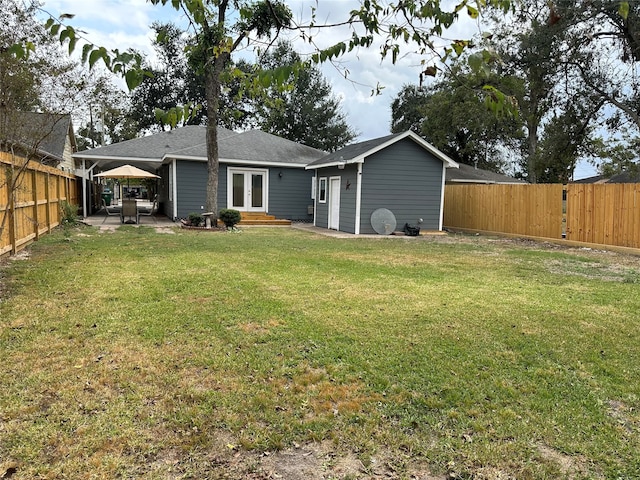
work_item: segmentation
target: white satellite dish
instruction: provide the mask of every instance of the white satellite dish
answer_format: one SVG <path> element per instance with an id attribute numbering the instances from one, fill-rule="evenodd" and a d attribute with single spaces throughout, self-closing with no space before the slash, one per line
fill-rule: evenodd
<path id="1" fill-rule="evenodd" d="M 372 213 L 371 218 L 371 225 L 375 232 L 381 235 L 389 235 L 395 231 L 397 225 L 395 216 L 390 210 L 383 208 L 379 208 Z"/>

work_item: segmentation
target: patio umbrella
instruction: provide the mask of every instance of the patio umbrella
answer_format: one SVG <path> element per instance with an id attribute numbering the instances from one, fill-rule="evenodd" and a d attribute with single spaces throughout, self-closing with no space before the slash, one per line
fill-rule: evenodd
<path id="1" fill-rule="evenodd" d="M 149 172 L 128 164 L 94 175 L 95 177 L 112 178 L 127 179 L 127 186 L 129 189 L 129 179 L 134 178 L 160 178 L 159 176 Z"/>
<path id="2" fill-rule="evenodd" d="M 159 176 L 141 169 L 134 166 L 128 165 L 124 165 L 110 170 L 105 171 L 95 175 L 96 177 L 113 178 L 160 178 Z"/>

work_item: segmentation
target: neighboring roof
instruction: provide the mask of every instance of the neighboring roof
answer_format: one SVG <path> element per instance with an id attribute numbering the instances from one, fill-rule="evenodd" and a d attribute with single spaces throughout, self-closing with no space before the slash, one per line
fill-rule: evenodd
<path id="1" fill-rule="evenodd" d="M 9 135 L 13 136 L 13 141 L 28 151 L 33 151 L 43 157 L 41 161 L 46 162 L 49 158 L 59 162 L 64 161 L 65 148 L 68 139 L 71 143 L 71 148 L 75 149 L 76 144 L 70 114 L 57 114 L 30 112 L 13 112 L 9 119 L 11 125 Z"/>
<path id="2" fill-rule="evenodd" d="M 623 172 L 618 174 L 614 175 L 609 178 L 605 177 L 601 175 L 595 176 L 573 181 L 570 183 L 589 184 L 606 184 L 629 183 L 640 183 L 640 172 Z"/>
<path id="3" fill-rule="evenodd" d="M 525 184 L 525 181 L 505 175 L 482 169 L 479 169 L 469 165 L 463 164 L 459 164 L 459 169 L 447 169 L 446 174 L 446 182 L 449 183 L 494 184 Z"/>
<path id="4" fill-rule="evenodd" d="M 186 126 L 180 128 L 77 153 L 73 157 L 97 160 L 159 162 L 167 159 L 207 160 L 206 126 Z M 302 166 L 326 154 L 324 152 L 257 130 L 239 133 L 218 126 L 218 145 L 220 161 L 268 165 L 269 164 L 288 164 Z"/>
<path id="5" fill-rule="evenodd" d="M 219 139 L 218 145 L 220 162 L 225 162 L 261 164 L 267 165 L 272 164 L 288 164 L 302 167 L 326 154 L 326 152 L 258 130 L 252 130 L 240 133 Z M 207 157 L 206 144 L 200 144 L 185 149 L 169 152 L 165 156 L 165 158 L 178 159 L 200 159 L 205 160 Z"/>
<path id="6" fill-rule="evenodd" d="M 608 181 L 607 180 L 604 176 L 600 175 L 596 175 L 598 176 L 594 176 L 581 179 L 570 182 L 571 183 L 586 184 L 590 184 L 605 183 Z"/>
<path id="7" fill-rule="evenodd" d="M 421 147 L 426 150 L 445 163 L 447 167 L 457 168 L 458 164 L 449 157 L 427 142 L 416 134 L 410 131 L 407 131 L 402 133 L 390 135 L 349 145 L 337 151 L 323 157 L 309 164 L 306 168 L 312 169 L 356 163 L 364 163 L 365 158 L 397 142 L 407 138 L 413 141 Z"/>

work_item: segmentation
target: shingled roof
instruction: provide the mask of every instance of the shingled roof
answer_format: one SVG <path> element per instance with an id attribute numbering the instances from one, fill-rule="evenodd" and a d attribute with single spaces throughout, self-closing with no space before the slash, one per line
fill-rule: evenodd
<path id="1" fill-rule="evenodd" d="M 64 156 L 67 139 L 72 142 L 71 148 L 75 148 L 75 139 L 73 132 L 70 115 L 32 112 L 13 112 L 7 119 L 11 124 L 7 131 L 8 140 L 31 154 L 35 154 L 41 157 L 40 162 L 47 164 L 56 164 L 65 160 Z"/>
<path id="2" fill-rule="evenodd" d="M 309 163 L 325 155 L 325 152 L 258 130 L 253 130 L 237 134 L 219 138 L 218 146 L 220 161 L 231 163 L 236 162 L 247 162 L 255 164 L 287 164 L 301 166 L 305 166 Z M 206 144 L 200 144 L 188 148 L 167 153 L 165 158 L 188 159 L 207 159 Z"/>
<path id="3" fill-rule="evenodd" d="M 206 128 L 201 126 L 186 126 L 183 127 L 121 142 L 80 152 L 73 156 L 77 158 L 120 160 L 133 161 L 137 160 L 144 161 L 155 160 L 159 162 L 169 152 L 206 143 Z M 237 133 L 223 128 L 218 128 L 219 139 Z"/>
<path id="4" fill-rule="evenodd" d="M 523 180 L 486 170 L 476 168 L 472 166 L 464 164 L 459 164 L 459 169 L 448 169 L 446 172 L 446 183 L 487 184 L 523 184 L 528 183 Z"/>
<path id="5" fill-rule="evenodd" d="M 640 172 L 623 172 L 614 175 L 610 177 L 606 177 L 602 175 L 595 176 L 581 179 L 573 181 L 570 183 L 587 184 L 601 184 L 624 183 L 640 183 Z"/>
<path id="6" fill-rule="evenodd" d="M 118 161 L 150 161 L 161 162 L 167 159 L 207 160 L 206 126 L 186 126 L 180 128 L 81 152 L 73 156 L 77 158 Z M 286 164 L 302 166 L 325 155 L 325 152 L 257 130 L 238 133 L 218 126 L 218 145 L 220 161 L 229 163 L 233 162 L 259 164 Z"/>

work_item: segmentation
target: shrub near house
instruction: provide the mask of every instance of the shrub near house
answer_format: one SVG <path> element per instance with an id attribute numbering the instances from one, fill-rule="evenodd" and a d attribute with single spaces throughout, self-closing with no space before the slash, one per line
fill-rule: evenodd
<path id="1" fill-rule="evenodd" d="M 232 209 L 222 209 L 219 214 L 219 218 L 225 225 L 228 229 L 232 228 L 241 221 L 241 214 L 238 210 Z"/>

